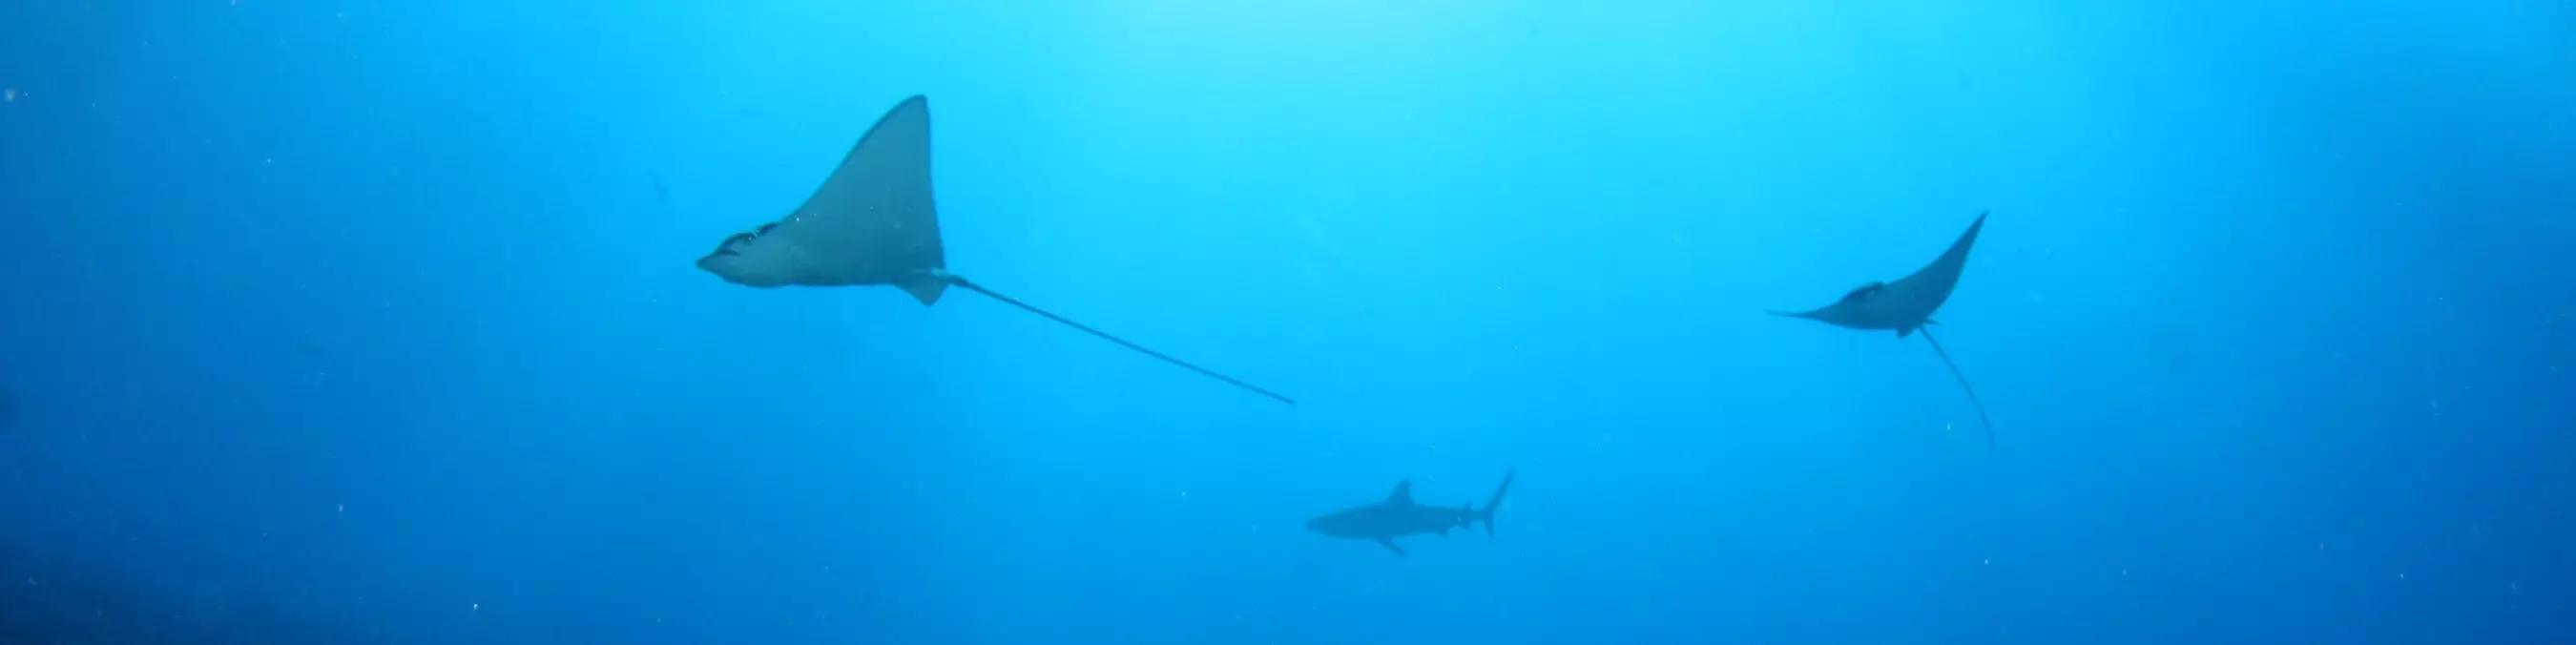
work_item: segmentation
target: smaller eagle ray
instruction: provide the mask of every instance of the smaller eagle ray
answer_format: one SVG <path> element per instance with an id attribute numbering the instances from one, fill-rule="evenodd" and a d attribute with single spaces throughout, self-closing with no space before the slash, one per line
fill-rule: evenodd
<path id="1" fill-rule="evenodd" d="M 1966 392 L 1984 427 L 1990 450 L 1996 449 L 1993 426 L 1985 408 L 1964 374 L 1928 330 L 1927 326 L 1937 324 L 1931 317 L 1946 301 L 1958 281 L 1970 250 L 1980 232 L 1987 213 L 1982 213 L 1944 254 L 1916 272 L 1892 283 L 1874 282 L 1849 291 L 1839 302 L 1807 312 L 1771 311 L 1777 315 L 1809 319 L 1847 328 L 1867 330 L 1894 330 L 1900 339 L 1920 331 Z"/>
<path id="2" fill-rule="evenodd" d="M 929 120 L 926 98 L 916 94 L 891 109 L 864 135 L 817 191 L 787 217 L 726 238 L 714 251 L 696 261 L 696 266 L 732 283 L 753 287 L 890 285 L 902 289 L 926 306 L 934 304 L 948 286 L 962 287 L 1170 363 L 1292 405 L 1293 399 L 1141 346 L 998 293 L 946 271 L 931 183 Z M 655 190 L 666 197 L 655 174 Z"/>

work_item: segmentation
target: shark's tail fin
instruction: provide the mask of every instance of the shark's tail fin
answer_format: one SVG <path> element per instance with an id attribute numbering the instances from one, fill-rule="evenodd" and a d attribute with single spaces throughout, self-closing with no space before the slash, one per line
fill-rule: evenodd
<path id="1" fill-rule="evenodd" d="M 1483 522 L 1490 539 L 1494 534 L 1494 517 L 1501 501 L 1513 482 L 1515 473 L 1508 470 L 1506 476 L 1491 497 L 1488 503 L 1476 517 Z"/>

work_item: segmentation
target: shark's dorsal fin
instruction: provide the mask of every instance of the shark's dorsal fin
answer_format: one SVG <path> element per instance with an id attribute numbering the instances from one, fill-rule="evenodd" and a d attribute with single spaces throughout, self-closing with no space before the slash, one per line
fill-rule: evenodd
<path id="1" fill-rule="evenodd" d="M 1399 482 L 1385 500 L 1384 504 L 1395 506 L 1406 506 L 1413 505 L 1413 500 L 1410 496 L 1409 490 L 1410 480 L 1405 480 Z"/>

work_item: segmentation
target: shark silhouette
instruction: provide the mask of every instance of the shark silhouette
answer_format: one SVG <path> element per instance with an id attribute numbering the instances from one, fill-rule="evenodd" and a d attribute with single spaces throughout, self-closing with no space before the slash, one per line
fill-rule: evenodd
<path id="1" fill-rule="evenodd" d="M 901 289 L 926 306 L 936 303 L 947 287 L 961 287 L 1167 362 L 1280 401 L 1295 404 L 1287 397 L 1144 347 L 995 292 L 946 270 L 932 190 L 929 117 L 926 98 L 916 94 L 889 110 L 852 148 L 840 165 L 802 205 L 786 217 L 728 237 L 694 265 L 729 282 L 752 287 L 811 286 L 822 287 L 890 285 Z"/>
<path id="2" fill-rule="evenodd" d="M 1497 507 L 1513 481 L 1515 475 L 1509 471 L 1482 510 L 1466 504 L 1456 507 L 1418 505 L 1410 495 L 1410 480 L 1401 481 L 1389 495 L 1379 502 L 1353 507 L 1311 519 L 1306 526 L 1308 530 L 1330 537 L 1373 540 L 1399 556 L 1407 554 L 1393 539 L 1407 535 L 1430 533 L 1446 537 L 1451 528 L 1462 528 L 1481 522 L 1489 536 L 1493 535 L 1493 521 Z"/>
<path id="3" fill-rule="evenodd" d="M 1961 275 L 1970 250 L 1977 238 L 1988 213 L 1981 213 L 1968 229 L 1939 257 L 1914 273 L 1892 283 L 1873 282 L 1851 290 L 1835 303 L 1807 312 L 1772 311 L 1777 315 L 1809 319 L 1847 328 L 1866 330 L 1892 330 L 1901 338 L 1920 332 L 1960 383 L 1983 423 L 1990 450 L 1996 449 L 1993 427 L 1984 407 L 1967 379 L 1926 327 L 1937 323 L 1931 317 L 1946 302 Z"/>

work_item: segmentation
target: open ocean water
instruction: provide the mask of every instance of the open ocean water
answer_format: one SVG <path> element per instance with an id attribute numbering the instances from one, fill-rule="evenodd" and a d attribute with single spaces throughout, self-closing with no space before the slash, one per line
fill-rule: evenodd
<path id="1" fill-rule="evenodd" d="M 2568 0 L 1958 0 L 1064 0 L 777 2 L 259 0 L 0 0 L 0 644 L 1642 644 L 1647 643 L 2576 644 L 2576 3 Z M 1295 401 L 1265 397 L 1029 314 L 979 287 Z M 1937 324 L 1902 334 L 1773 315 L 1824 308 L 1870 321 L 1926 306 Z M 1974 225 L 1946 299 L 1920 279 Z M 786 268 L 876 285 L 747 287 Z"/>

